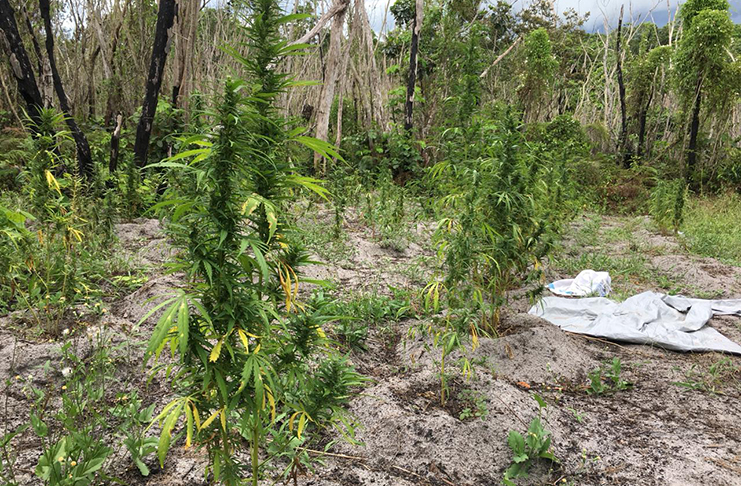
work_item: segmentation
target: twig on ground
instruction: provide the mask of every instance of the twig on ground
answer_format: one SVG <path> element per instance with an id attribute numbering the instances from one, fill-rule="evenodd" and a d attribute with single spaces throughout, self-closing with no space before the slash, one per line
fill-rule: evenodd
<path id="1" fill-rule="evenodd" d="M 526 427 L 528 427 L 528 425 L 514 410 L 514 409 L 501 399 L 498 395 L 494 395 L 515 417 L 519 421 Z"/>
<path id="2" fill-rule="evenodd" d="M 741 474 L 741 467 L 736 466 L 722 459 L 719 459 L 707 457 L 705 459 L 727 469 L 735 472 L 739 474 Z"/>
<path id="3" fill-rule="evenodd" d="M 347 459 L 352 460 L 365 461 L 366 459 L 362 457 L 333 453 L 322 451 L 301 447 L 297 447 L 297 449 L 302 450 L 309 453 L 320 455 L 324 455 L 339 458 Z"/>

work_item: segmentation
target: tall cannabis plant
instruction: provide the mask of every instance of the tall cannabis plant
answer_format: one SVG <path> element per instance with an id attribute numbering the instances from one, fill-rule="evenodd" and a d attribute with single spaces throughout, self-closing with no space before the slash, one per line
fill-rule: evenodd
<path id="1" fill-rule="evenodd" d="M 227 81 L 217 107 L 214 131 L 184 140 L 182 146 L 195 146 L 158 165 L 170 169 L 173 186 L 160 208 L 172 207 L 169 228 L 181 252 L 174 269 L 188 276 L 188 287 L 156 306 L 152 313 L 164 308 L 148 346 L 145 359 L 157 358 L 166 346 L 179 356 L 179 371 L 172 375 L 181 396 L 167 405 L 156 419 L 162 426 L 158 455 L 163 463 L 177 424 L 183 421 L 186 448 L 194 443 L 207 449 L 210 460 L 207 473 L 212 473 L 214 481 L 232 485 L 242 484 L 246 476 L 256 486 L 264 463 L 259 452 L 270 442 L 272 456 L 284 457 L 306 440 L 308 430 L 334 425 L 346 434 L 353 430 L 343 411 L 350 387 L 361 383 L 359 376 L 335 353 L 320 327 L 331 319 L 323 312 L 321 302 L 304 305 L 298 302 L 299 265 L 307 261 L 304 251 L 291 238 L 295 231 L 288 223 L 284 209 L 297 189 L 309 189 L 323 196 L 326 191 L 314 180 L 296 175 L 285 148 L 292 142 L 303 143 L 327 156 L 336 155 L 329 145 L 302 136 L 279 117 L 274 106 L 276 96 L 291 85 L 289 77 L 276 71 L 281 59 L 296 50 L 280 38 L 278 26 L 292 19 L 283 16 L 276 1 L 260 0 L 252 3 L 254 13 L 247 29 L 252 54 L 246 59 L 232 52 L 247 69 L 248 81 Z M 250 450 L 241 451 L 246 440 Z"/>
<path id="2" fill-rule="evenodd" d="M 502 122 L 475 123 L 464 136 L 467 143 L 473 140 L 484 149 L 479 153 L 459 151 L 463 156 L 452 155 L 432 168 L 430 178 L 448 194 L 440 199 L 441 210 L 445 216 L 440 222 L 435 236 L 443 266 L 442 284 L 452 306 L 465 306 L 467 302 L 476 302 L 485 310 L 482 322 L 485 328 L 493 328 L 497 325 L 498 311 L 508 292 L 520 278 L 531 276 L 549 249 L 548 227 L 545 221 L 541 218 L 533 195 L 543 181 L 529 176 L 525 161 L 524 141 L 512 117 L 507 114 Z M 440 285 L 427 287 L 437 292 Z M 457 138 L 453 143 L 461 143 Z"/>

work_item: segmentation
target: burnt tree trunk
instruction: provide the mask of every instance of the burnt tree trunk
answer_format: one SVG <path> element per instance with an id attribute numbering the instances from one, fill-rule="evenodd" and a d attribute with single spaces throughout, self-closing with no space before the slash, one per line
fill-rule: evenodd
<path id="1" fill-rule="evenodd" d="M 88 86 L 87 100 L 88 104 L 88 115 L 89 119 L 94 118 L 96 113 L 96 90 L 94 74 L 96 60 L 100 53 L 101 50 L 99 46 L 98 48 L 94 49 L 91 55 L 88 75 L 90 79 Z"/>
<path id="2" fill-rule="evenodd" d="M 628 168 L 631 163 L 630 151 L 627 146 L 627 131 L 626 94 L 622 69 L 622 37 L 623 5 L 621 7 L 617 31 L 616 47 L 617 69 L 616 68 L 619 93 L 619 97 L 621 114 L 621 129 L 618 142 L 618 156 L 621 160 L 624 168 Z"/>
<path id="3" fill-rule="evenodd" d="M 42 17 L 44 22 L 46 39 L 45 43 L 52 74 L 54 88 L 60 103 L 60 107 L 65 115 L 65 121 L 72 134 L 77 150 L 78 165 L 79 173 L 88 178 L 92 176 L 93 172 L 93 167 L 91 151 L 87 139 L 72 116 L 67 97 L 56 64 L 54 52 L 54 41 L 53 32 L 51 24 L 50 7 L 49 0 L 40 0 L 39 3 Z"/>
<path id="4" fill-rule="evenodd" d="M 12 74 L 16 81 L 18 90 L 26 105 L 27 112 L 32 121 L 38 124 L 40 120 L 40 111 L 43 105 L 41 94 L 37 83 L 31 63 L 24 46 L 17 25 L 14 12 L 8 0 L 0 0 L 0 30 L 2 34 L 2 39 L 7 51 Z"/>
<path id="5" fill-rule="evenodd" d="M 416 0 L 415 7 L 415 17 L 412 26 L 412 35 L 410 49 L 410 54 L 409 73 L 407 85 L 407 94 L 405 108 L 405 120 L 404 127 L 407 132 L 411 132 L 413 125 L 413 105 L 418 65 L 418 55 L 419 37 L 421 29 L 423 10 L 423 0 Z"/>
<path id="6" fill-rule="evenodd" d="M 638 138 L 637 155 L 640 159 L 643 156 L 645 144 L 647 121 L 647 117 L 648 113 L 653 97 L 654 93 L 653 89 L 651 89 L 647 100 L 645 104 L 641 104 L 640 111 L 638 117 L 639 124 L 638 131 Z"/>
<path id="7" fill-rule="evenodd" d="M 109 64 L 111 68 L 112 75 L 109 88 L 104 117 L 104 125 L 109 128 L 114 122 L 114 114 L 120 107 L 123 95 L 122 90 L 122 84 L 117 70 L 116 55 L 119 43 L 120 33 L 123 25 L 127 10 L 127 4 L 125 4 L 121 14 L 121 18 L 114 30 L 112 42 L 111 41 Z"/>
<path id="8" fill-rule="evenodd" d="M 697 140 L 699 131 L 700 119 L 702 78 L 698 78 L 690 128 L 689 141 L 686 161 L 685 176 L 687 184 L 694 190 L 697 185 L 693 182 L 693 178 L 695 171 L 697 159 Z"/>
<path id="9" fill-rule="evenodd" d="M 150 67 L 145 90 L 145 95 L 142 107 L 141 116 L 137 128 L 134 150 L 134 160 L 140 167 L 145 165 L 151 134 L 154 117 L 156 112 L 158 97 L 162 82 L 163 75 L 171 38 L 171 30 L 174 24 L 177 8 L 176 0 L 160 0 Z"/>
<path id="10" fill-rule="evenodd" d="M 28 12 L 24 5 L 22 8 L 23 17 L 25 20 L 26 29 L 31 40 L 34 52 L 36 56 L 37 64 L 38 84 L 42 100 L 42 107 L 51 107 L 53 104 L 53 83 L 51 75 L 50 68 L 48 61 L 43 55 L 33 26 Z"/>

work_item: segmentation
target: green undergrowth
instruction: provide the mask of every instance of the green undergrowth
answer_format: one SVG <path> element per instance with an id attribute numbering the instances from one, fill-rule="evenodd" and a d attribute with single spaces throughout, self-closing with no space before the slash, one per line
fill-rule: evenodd
<path id="1" fill-rule="evenodd" d="M 741 196 L 733 193 L 720 196 L 703 198 L 695 198 L 688 201 L 685 218 L 681 230 L 684 234 L 683 239 L 686 243 L 688 250 L 699 255 L 716 258 L 726 263 L 737 265 L 741 265 L 741 220 Z"/>

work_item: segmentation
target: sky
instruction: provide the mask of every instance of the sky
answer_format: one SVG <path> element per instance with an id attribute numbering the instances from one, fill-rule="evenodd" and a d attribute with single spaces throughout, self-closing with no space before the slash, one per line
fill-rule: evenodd
<path id="1" fill-rule="evenodd" d="M 616 26 L 621 5 L 625 5 L 624 21 L 630 20 L 631 10 L 634 20 L 643 20 L 647 18 L 661 25 L 666 23 L 669 15 L 666 0 L 633 0 L 629 1 L 613 0 L 554 0 L 557 12 L 561 13 L 570 8 L 581 14 L 590 12 L 590 16 L 585 28 L 590 31 L 603 29 L 604 20 L 606 16 L 611 26 Z M 368 10 L 372 27 L 379 33 L 383 24 L 384 12 L 389 4 L 389 0 L 366 0 L 366 6 Z M 734 22 L 741 23 L 741 0 L 730 0 L 731 6 L 731 12 Z M 531 0 L 511 0 L 514 10 L 519 10 L 528 5 Z M 680 2 L 676 0 L 669 0 L 673 17 L 677 6 Z M 388 29 L 393 26 L 393 19 L 389 12 L 386 23 Z"/>

